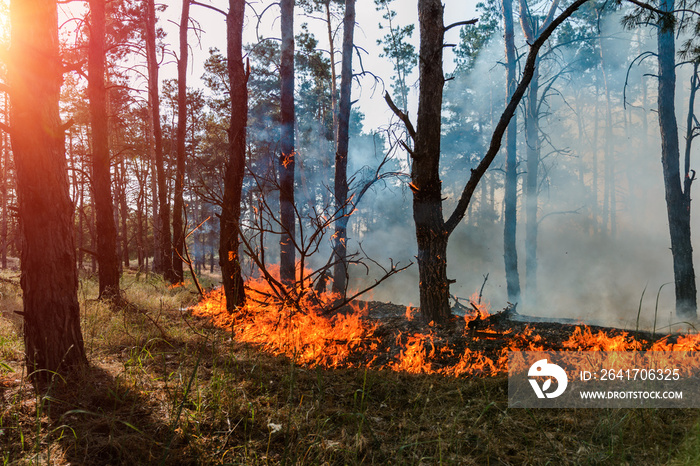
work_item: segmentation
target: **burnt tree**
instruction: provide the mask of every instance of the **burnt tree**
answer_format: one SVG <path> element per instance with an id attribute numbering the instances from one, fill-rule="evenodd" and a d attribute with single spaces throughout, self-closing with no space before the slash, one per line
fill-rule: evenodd
<path id="1" fill-rule="evenodd" d="M 80 326 L 79 306 L 77 297 L 78 281 L 73 233 L 73 208 L 70 198 L 64 142 L 64 129 L 59 114 L 59 99 L 63 68 L 59 53 L 57 3 L 53 0 L 15 0 L 10 3 L 11 43 L 8 67 L 8 83 L 11 90 L 11 140 L 15 161 L 21 241 L 21 285 L 23 293 L 24 340 L 28 371 L 35 382 L 47 381 L 53 373 L 65 373 L 69 368 L 87 364 Z"/>
<path id="2" fill-rule="evenodd" d="M 223 200 L 220 221 L 220 233 L 219 260 L 221 268 L 227 309 L 231 311 L 245 303 L 245 293 L 241 270 L 239 249 L 240 222 L 242 187 L 245 170 L 247 115 L 248 111 L 248 92 L 247 88 L 248 74 L 243 62 L 242 47 L 242 36 L 245 6 L 245 0 L 229 0 L 229 11 L 227 15 L 227 68 L 230 85 L 231 99 L 230 125 L 228 131 L 228 157 L 225 169 Z"/>
<path id="3" fill-rule="evenodd" d="M 190 0 L 182 0 L 181 20 L 179 26 L 179 56 L 177 61 L 178 77 L 178 86 L 177 107 L 178 111 L 176 153 L 176 176 L 175 180 L 172 223 L 173 229 L 173 240 L 172 257 L 173 277 L 175 281 L 180 282 L 184 280 L 183 264 L 185 237 L 184 212 L 184 185 L 186 157 L 187 96 L 187 80 L 188 44 L 187 35 L 188 31 Z"/>
<path id="4" fill-rule="evenodd" d="M 352 55 L 354 46 L 355 0 L 345 0 L 344 33 L 342 51 L 340 95 L 338 118 L 337 140 L 335 162 L 335 177 L 334 184 L 335 206 L 339 216 L 335 226 L 334 245 L 336 263 L 334 267 L 333 279 L 333 291 L 344 294 L 347 286 L 347 224 L 349 219 L 348 212 L 348 185 L 347 174 L 349 135 L 349 125 L 351 105 L 352 63 Z"/>
<path id="5" fill-rule="evenodd" d="M 514 115 L 506 131 L 505 160 L 504 226 L 504 256 L 507 290 L 507 295 L 510 302 L 517 303 L 520 299 L 520 281 L 518 269 L 518 261 L 516 244 L 517 214 L 517 115 Z M 506 103 L 510 100 L 517 84 L 516 77 L 516 56 L 514 40 L 513 9 L 512 0 L 503 0 L 503 12 L 506 76 Z"/>
<path id="6" fill-rule="evenodd" d="M 280 0 L 281 17 L 280 21 L 281 25 L 280 100 L 281 126 L 279 168 L 280 210 L 280 225 L 282 230 L 280 238 L 280 279 L 286 286 L 292 286 L 295 281 L 296 260 L 295 237 L 295 203 L 294 199 L 295 163 L 295 145 L 294 72 L 294 0 Z"/>
<path id="7" fill-rule="evenodd" d="M 671 20 L 663 19 L 657 29 L 658 59 L 658 115 L 661 138 L 661 153 L 666 202 L 670 233 L 673 262 L 676 303 L 676 313 L 679 318 L 694 320 L 697 316 L 697 293 L 692 255 L 690 219 L 690 191 L 692 179 L 688 165 L 684 173 L 685 187 L 681 183 L 679 142 L 675 108 L 675 86 L 676 82 L 675 65 L 675 44 L 673 27 L 667 23 Z M 674 0 L 661 0 L 660 9 L 664 12 L 672 12 L 674 8 Z"/>
<path id="8" fill-rule="evenodd" d="M 158 81 L 159 66 L 157 57 L 156 42 L 156 27 L 155 4 L 154 0 L 146 0 L 146 48 L 148 75 L 149 104 L 151 111 L 151 122 L 153 134 L 154 154 L 154 161 L 156 176 L 158 218 L 153 220 L 159 241 L 155 252 L 159 257 L 158 261 L 154 260 L 154 265 L 159 265 L 155 272 L 162 273 L 165 279 L 175 283 L 176 279 L 173 273 L 172 264 L 170 221 L 170 209 L 168 201 L 167 181 L 166 177 L 160 116 L 160 103 Z"/>
<path id="9" fill-rule="evenodd" d="M 444 32 L 451 27 L 473 22 L 461 22 L 445 27 L 443 23 L 443 7 L 440 0 L 419 0 L 420 43 L 419 64 L 420 81 L 419 86 L 419 103 L 417 125 L 415 129 L 406 114 L 396 107 L 387 94 L 386 99 L 391 108 L 404 122 L 415 143 L 414 149 L 409 152 L 413 160 L 410 188 L 413 194 L 413 212 L 418 246 L 419 286 L 421 314 L 424 320 L 443 324 L 451 315 L 449 304 L 449 286 L 452 281 L 447 278 L 447 248 L 449 236 L 463 219 L 477 185 L 500 150 L 502 137 L 534 74 L 539 50 L 557 27 L 588 0 L 576 0 L 544 29 L 530 46 L 521 80 L 497 123 L 487 152 L 471 174 L 450 217 L 445 222 L 442 210 L 441 180 L 439 175 L 442 93 L 445 80 L 442 68 L 442 56 Z"/>
<path id="10" fill-rule="evenodd" d="M 110 159 L 107 105 L 107 95 L 105 83 L 106 0 L 90 0 L 90 28 L 88 60 L 88 89 L 91 131 L 92 161 L 92 184 L 96 215 L 96 229 L 99 293 L 100 298 L 114 299 L 119 297 L 119 258 L 117 254 L 117 235 L 111 186 Z"/>

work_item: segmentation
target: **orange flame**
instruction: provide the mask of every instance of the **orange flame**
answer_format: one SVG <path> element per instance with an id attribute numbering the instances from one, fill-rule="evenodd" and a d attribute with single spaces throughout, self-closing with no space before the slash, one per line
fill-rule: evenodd
<path id="1" fill-rule="evenodd" d="M 263 279 L 251 279 L 247 285 L 251 292 L 247 304 L 232 314 L 226 311 L 223 291 L 219 289 L 211 292 L 191 310 L 193 315 L 209 319 L 214 325 L 231 330 L 236 341 L 253 344 L 274 355 L 285 355 L 301 365 L 330 367 L 370 367 L 411 373 L 440 374 L 452 377 L 479 375 L 493 375 L 507 371 L 508 352 L 513 351 L 547 351 L 553 347 L 529 326 L 516 332 L 511 329 L 495 328 L 488 323 L 489 303 L 479 303 L 478 294 L 473 295 L 469 301 L 473 311 L 464 317 L 466 343 L 445 343 L 436 326 L 431 326 L 420 332 L 397 332 L 394 347 L 379 337 L 377 331 L 379 324 L 367 319 L 367 309 L 353 304 L 350 311 L 328 316 L 322 312 L 339 298 L 331 293 L 298 292 L 303 296 L 299 307 L 268 299 L 274 292 Z M 688 335 L 669 337 L 645 345 L 626 332 L 619 331 L 608 333 L 600 329 L 595 333 L 587 326 L 577 326 L 558 349 L 576 351 L 635 351 L 646 349 L 657 351 L 700 351 L 700 335 Z M 488 352 L 469 346 L 476 342 L 492 346 L 500 344 L 498 340 L 503 340 L 498 349 Z M 405 317 L 408 322 L 415 318 L 417 308 L 407 307 Z M 470 325 L 473 321 L 476 325 L 473 332 Z M 307 292 L 311 284 L 305 284 Z"/>

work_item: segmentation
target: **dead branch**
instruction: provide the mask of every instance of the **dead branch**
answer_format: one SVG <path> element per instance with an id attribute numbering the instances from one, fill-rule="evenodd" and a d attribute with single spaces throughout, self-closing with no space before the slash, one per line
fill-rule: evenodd
<path id="1" fill-rule="evenodd" d="M 389 270 L 381 277 L 375 281 L 375 283 L 357 292 L 351 296 L 344 299 L 332 307 L 324 311 L 324 314 L 330 314 L 351 302 L 358 297 L 370 291 L 379 285 L 391 276 L 396 274 L 405 270 L 413 264 L 411 261 L 407 266 L 398 267 L 400 263 L 394 264 L 392 259 Z"/>
<path id="2" fill-rule="evenodd" d="M 384 98 L 387 103 L 392 111 L 403 121 L 409 134 L 411 139 L 415 140 L 416 132 L 414 127 L 408 116 L 395 105 L 388 92 L 385 92 Z"/>
<path id="3" fill-rule="evenodd" d="M 477 23 L 479 19 L 475 18 L 474 19 L 457 22 L 451 24 L 443 28 L 443 31 L 446 32 L 452 28 L 467 25 L 472 25 Z"/>

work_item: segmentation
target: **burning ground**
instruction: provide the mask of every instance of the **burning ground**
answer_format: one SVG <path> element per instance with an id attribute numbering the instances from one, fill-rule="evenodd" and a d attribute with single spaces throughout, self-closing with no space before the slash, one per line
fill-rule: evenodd
<path id="1" fill-rule="evenodd" d="M 35 393 L 23 372 L 21 337 L 13 311 L 20 303 L 14 286 L 0 281 L 0 334 L 0 454 L 5 463 L 18 464 L 375 464 L 628 464 L 697 464 L 700 453 L 697 411 L 693 410 L 568 409 L 528 410 L 507 407 L 507 382 L 500 359 L 506 346 L 556 348 L 601 348 L 653 345 L 659 338 L 617 330 L 546 323 L 509 322 L 497 313 L 456 319 L 446 328 L 427 327 L 406 317 L 406 307 L 376 302 L 360 303 L 331 318 L 317 313 L 294 309 L 278 311 L 251 301 L 244 313 L 232 316 L 218 311 L 217 291 L 197 304 L 192 286 L 171 288 L 152 278 L 129 274 L 122 283 L 130 306 L 115 311 L 94 300 L 98 288 L 93 280 L 82 281 L 83 328 L 91 366 L 68 386 L 58 383 L 45 392 Z M 673 336 L 657 344 L 681 346 L 689 337 Z"/>
<path id="2" fill-rule="evenodd" d="M 416 316 L 418 309 L 373 301 L 351 303 L 332 316 L 325 312 L 337 298 L 333 296 L 315 296 L 297 306 L 266 303 L 262 298 L 270 297 L 264 283 L 257 281 L 249 286 L 253 299 L 241 310 L 233 314 L 226 312 L 222 290 L 215 290 L 191 310 L 193 315 L 207 319 L 219 327 L 231 330 L 236 341 L 250 343 L 273 355 L 283 355 L 300 365 L 334 368 L 349 367 L 399 371 L 417 374 L 437 374 L 454 377 L 481 376 L 497 376 L 507 372 L 508 351 L 625 351 L 642 350 L 665 351 L 700 351 L 700 334 L 655 335 L 647 332 L 550 322 L 524 322 L 511 319 L 515 311 L 509 310 L 493 313 L 476 292 L 468 301 L 468 306 L 459 305 L 465 311 L 464 317 L 455 316 L 447 326 L 424 325 Z"/>

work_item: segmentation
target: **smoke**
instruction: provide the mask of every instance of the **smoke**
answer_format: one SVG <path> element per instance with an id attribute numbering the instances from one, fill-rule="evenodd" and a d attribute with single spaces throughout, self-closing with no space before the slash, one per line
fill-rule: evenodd
<path id="1" fill-rule="evenodd" d="M 540 117 L 541 154 L 538 209 L 538 282 L 536 302 L 519 302 L 518 312 L 531 315 L 579 319 L 589 322 L 631 328 L 667 328 L 673 322 L 675 301 L 673 283 L 673 270 L 664 194 L 656 103 L 655 61 L 652 57 L 627 69 L 637 55 L 657 49 L 652 28 L 628 31 L 620 27 L 620 15 L 614 14 L 600 22 L 600 36 L 589 30 L 591 46 L 580 42 L 543 51 L 540 81 L 541 112 Z M 468 75 L 458 75 L 446 85 L 442 151 L 444 214 L 447 218 L 476 161 L 483 155 L 495 122 L 503 109 L 504 91 L 503 42 L 497 33 L 479 55 Z M 457 282 L 450 287 L 453 295 L 467 298 L 484 284 L 484 296 L 495 310 L 507 306 L 503 253 L 503 159 L 499 155 L 476 193 L 466 219 L 452 235 L 448 252 L 448 276 Z M 416 248 L 410 193 L 398 180 L 369 194 L 349 226 L 349 250 L 361 242 L 365 251 L 379 261 L 415 261 Z M 524 187 L 526 153 L 522 111 L 518 112 L 519 199 L 517 243 L 521 286 L 526 289 Z M 418 270 L 415 266 L 376 289 L 373 299 L 418 305 Z M 688 93 L 689 72 L 681 66 L 678 72 L 677 108 L 681 148 L 683 152 Z M 357 146 L 350 157 L 365 163 L 372 158 L 368 148 Z M 357 283 L 370 283 L 376 277 L 364 275 L 364 268 L 350 270 Z M 516 39 L 520 54 L 527 50 L 521 37 Z M 692 229 L 700 228 L 698 217 L 692 216 Z M 604 67 L 599 67 L 601 43 Z M 607 119 L 608 94 L 611 118 Z"/>

